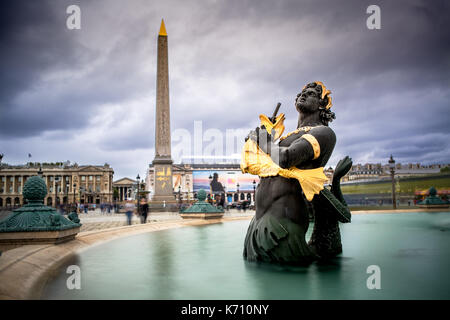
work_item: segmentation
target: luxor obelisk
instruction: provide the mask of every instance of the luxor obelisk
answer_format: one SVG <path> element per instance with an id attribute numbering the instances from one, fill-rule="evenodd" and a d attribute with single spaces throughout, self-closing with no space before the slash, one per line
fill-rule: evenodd
<path id="1" fill-rule="evenodd" d="M 155 146 L 155 157 L 153 162 L 155 178 L 154 193 L 152 199 L 154 203 L 170 203 L 176 202 L 173 191 L 172 169 L 171 148 L 170 121 L 169 87 L 168 66 L 168 39 L 166 29 L 164 24 L 164 20 L 162 20 L 157 43 L 157 60 L 156 103 L 156 107 Z"/>

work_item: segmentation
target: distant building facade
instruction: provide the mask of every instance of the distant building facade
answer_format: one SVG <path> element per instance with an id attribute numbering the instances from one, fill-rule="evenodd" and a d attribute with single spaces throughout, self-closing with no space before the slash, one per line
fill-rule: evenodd
<path id="1" fill-rule="evenodd" d="M 342 182 L 363 181 L 367 181 L 385 179 L 389 179 L 391 175 L 389 165 L 387 164 L 382 165 L 381 163 L 371 164 L 373 163 L 368 163 L 364 164 L 354 164 L 348 174 L 342 178 Z M 450 164 L 442 164 L 422 165 L 419 163 L 411 164 L 413 163 L 405 164 L 397 163 L 395 166 L 395 176 L 400 178 L 404 177 L 423 176 L 439 173 L 443 168 L 450 167 Z"/>
<path id="2" fill-rule="evenodd" d="M 360 180 L 367 180 L 378 179 L 383 176 L 386 175 L 383 166 L 379 163 L 375 164 L 367 163 L 363 165 L 359 164 L 353 165 L 351 169 L 347 175 L 343 177 L 342 182 Z M 386 171 L 389 172 L 389 169 Z"/>
<path id="3" fill-rule="evenodd" d="M 43 178 L 47 186 L 47 194 L 44 200 L 44 205 L 53 206 L 57 203 L 60 204 L 70 204 L 74 202 L 88 204 L 96 204 L 112 202 L 113 188 L 112 190 L 114 170 L 107 164 L 102 166 L 92 165 L 82 165 L 66 163 L 48 164 L 44 163 L 42 166 Z M 16 165 L 0 164 L 0 207 L 9 207 L 20 206 L 24 204 L 24 200 L 22 195 L 24 184 L 29 177 L 37 175 L 40 167 L 38 163 L 30 163 L 26 165 Z"/>
<path id="4" fill-rule="evenodd" d="M 444 168 L 450 167 L 450 164 L 439 164 L 423 165 L 419 163 L 412 164 L 412 163 L 405 164 L 397 163 L 395 166 L 395 175 L 399 177 L 418 176 L 423 176 L 431 174 L 436 174 L 440 172 Z M 383 165 L 383 169 L 386 174 L 390 174 L 388 165 Z"/>
<path id="5" fill-rule="evenodd" d="M 112 192 L 116 194 L 115 198 L 113 195 L 113 199 L 114 201 L 123 202 L 127 200 L 127 199 L 131 199 L 135 200 L 137 195 L 137 181 L 127 177 L 125 177 L 113 182 L 113 190 L 117 190 Z M 145 192 L 145 182 L 142 181 L 139 186 L 141 191 Z"/>

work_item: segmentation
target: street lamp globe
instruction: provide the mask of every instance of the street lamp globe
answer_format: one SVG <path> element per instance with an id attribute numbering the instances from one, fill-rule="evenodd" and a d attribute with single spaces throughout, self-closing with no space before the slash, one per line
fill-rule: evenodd
<path id="1" fill-rule="evenodd" d="M 395 168 L 395 160 L 394 160 L 392 155 L 391 154 L 389 161 L 388 160 L 389 166 L 389 168 L 392 170 L 396 169 Z"/>

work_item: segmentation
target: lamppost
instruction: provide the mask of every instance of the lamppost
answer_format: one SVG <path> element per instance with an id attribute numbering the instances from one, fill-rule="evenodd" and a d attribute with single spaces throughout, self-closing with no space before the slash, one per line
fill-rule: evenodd
<path id="1" fill-rule="evenodd" d="M 43 178 L 43 174 L 42 167 L 40 164 L 39 171 L 37 173 L 40 178 Z"/>
<path id="2" fill-rule="evenodd" d="M 178 188 L 179 201 L 180 207 L 182 202 L 181 199 L 181 186 L 180 184 Z"/>
<path id="3" fill-rule="evenodd" d="M 72 188 L 73 194 L 73 211 L 76 212 L 77 212 L 77 208 L 75 195 L 76 191 L 76 183 L 73 184 L 73 190 Z"/>
<path id="4" fill-rule="evenodd" d="M 76 201 L 75 196 L 76 189 L 76 185 L 74 182 L 73 187 L 73 203 L 75 204 Z"/>
<path id="5" fill-rule="evenodd" d="M 79 190 L 80 202 L 81 204 L 81 199 L 83 196 L 83 204 L 85 207 L 86 203 L 85 194 L 85 190 L 83 186 L 82 188 L 80 185 Z"/>
<path id="6" fill-rule="evenodd" d="M 392 194 L 393 208 L 395 211 L 396 207 L 396 203 L 395 188 L 395 160 L 394 160 L 392 155 L 391 154 L 389 161 L 388 160 L 391 175 L 392 183 Z"/>
<path id="7" fill-rule="evenodd" d="M 256 194 L 255 193 L 256 186 L 256 182 L 254 179 L 252 183 L 253 185 L 253 192 L 254 190 L 253 197 L 253 201 L 255 205 L 255 201 L 256 197 L 255 199 Z"/>
<path id="8" fill-rule="evenodd" d="M 238 182 L 237 184 L 237 188 L 238 202 L 240 201 L 239 186 L 240 186 Z"/>
<path id="9" fill-rule="evenodd" d="M 209 176 L 210 186 L 210 197 L 212 200 L 212 183 L 211 185 L 213 177 L 211 175 Z"/>
<path id="10" fill-rule="evenodd" d="M 224 193 L 223 197 L 224 195 L 224 201 L 223 201 L 225 209 L 226 207 L 227 209 L 228 200 L 226 190 L 226 186 L 223 186 Z"/>
<path id="11" fill-rule="evenodd" d="M 187 190 L 187 194 L 188 206 L 190 203 L 190 193 L 189 182 L 186 183 Z"/>
<path id="12" fill-rule="evenodd" d="M 55 175 L 55 202 L 55 209 L 57 209 L 58 203 L 58 187 L 59 177 Z"/>
<path id="13" fill-rule="evenodd" d="M 139 196 L 140 182 L 140 178 L 139 173 L 136 178 L 137 182 L 137 214 L 140 215 L 139 200 Z"/>
<path id="14" fill-rule="evenodd" d="M 38 176 L 43 179 L 44 179 L 43 174 L 42 166 L 40 163 L 39 167 L 39 171 L 38 169 L 37 176 Z M 23 200 L 26 201 L 26 199 Z M 45 183 L 47 184 L 46 181 Z M 22 191 L 23 193 L 23 190 Z"/>

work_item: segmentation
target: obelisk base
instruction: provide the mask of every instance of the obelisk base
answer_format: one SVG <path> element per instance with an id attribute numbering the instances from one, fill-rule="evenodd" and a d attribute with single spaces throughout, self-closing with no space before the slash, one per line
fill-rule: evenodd
<path id="1" fill-rule="evenodd" d="M 178 211 L 177 199 L 174 195 L 173 185 L 172 170 L 172 160 L 167 157 L 160 157 L 155 158 L 153 162 L 154 171 L 155 177 L 154 182 L 155 180 L 154 194 L 149 205 L 151 211 Z"/>

